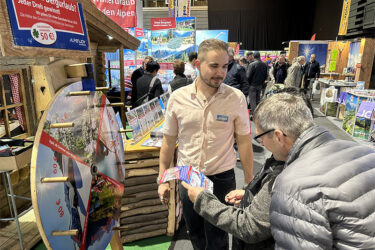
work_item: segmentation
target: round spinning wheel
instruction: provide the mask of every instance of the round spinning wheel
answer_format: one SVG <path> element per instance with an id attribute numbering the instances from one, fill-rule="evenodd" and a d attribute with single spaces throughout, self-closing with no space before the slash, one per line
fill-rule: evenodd
<path id="1" fill-rule="evenodd" d="M 31 164 L 31 187 L 32 201 L 39 231 L 46 246 L 50 249 L 105 249 L 114 234 L 112 228 L 118 224 L 120 213 L 121 197 L 124 190 L 124 153 L 122 139 L 113 109 L 102 92 L 82 92 L 82 82 L 76 82 L 62 89 L 49 104 L 41 119 L 35 139 Z"/>

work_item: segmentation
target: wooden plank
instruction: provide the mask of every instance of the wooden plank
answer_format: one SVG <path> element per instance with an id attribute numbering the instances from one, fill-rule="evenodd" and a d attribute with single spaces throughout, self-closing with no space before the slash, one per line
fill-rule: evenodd
<path id="1" fill-rule="evenodd" d="M 122 236 L 122 241 L 123 243 L 127 243 L 138 240 L 146 238 L 154 237 L 160 235 L 162 235 L 166 234 L 166 229 L 159 229 L 157 230 L 151 232 L 143 233 L 142 233 L 130 235 Z"/>
<path id="2" fill-rule="evenodd" d="M 121 226 L 128 224 L 131 224 L 140 222 L 151 221 L 153 220 L 167 218 L 168 216 L 168 211 L 161 211 L 163 212 L 159 212 L 150 214 L 133 216 L 132 217 L 120 218 Z"/>
<path id="3" fill-rule="evenodd" d="M 38 120 L 40 119 L 42 115 L 42 111 L 44 111 L 49 102 L 55 94 L 55 92 L 52 87 L 49 83 L 50 77 L 46 72 L 46 66 L 31 66 L 31 70 L 32 78 L 34 79 L 33 90 L 35 98 L 35 106 L 37 118 Z"/>
<path id="4" fill-rule="evenodd" d="M 148 167 L 150 168 L 137 169 L 133 169 L 126 171 L 126 173 L 125 178 L 130 177 L 141 176 L 150 175 L 154 175 L 159 173 L 159 168 L 157 167 Z"/>
<path id="5" fill-rule="evenodd" d="M 148 199 L 153 198 L 159 197 L 157 191 L 155 190 L 151 191 L 148 191 L 137 193 L 135 198 L 122 198 L 121 202 L 123 203 L 121 204 L 127 204 L 137 202 L 139 201 Z"/>
<path id="6" fill-rule="evenodd" d="M 373 38 L 365 38 L 362 55 L 361 65 L 360 69 L 356 70 L 360 72 L 356 74 L 355 81 L 365 81 L 365 89 L 369 89 L 372 70 L 374 61 L 375 49 L 375 39 Z M 373 85 L 371 86 L 374 86 L 374 82 Z"/>
<path id="7" fill-rule="evenodd" d="M 159 219 L 143 222 L 135 223 L 131 224 L 127 224 L 120 227 L 121 232 L 122 231 L 126 231 L 128 230 L 137 228 L 149 225 L 159 224 L 163 223 L 167 223 L 168 219 L 169 218 L 161 218 L 163 219 Z"/>
<path id="8" fill-rule="evenodd" d="M 177 200 L 175 199 L 176 193 L 176 180 L 171 180 L 173 181 L 169 181 L 170 191 L 170 195 L 168 207 L 168 220 L 167 235 L 169 236 L 173 236 L 175 231 L 175 223 L 176 215 L 175 217 L 176 212 L 175 211 L 176 205 L 175 201 Z"/>
<path id="9" fill-rule="evenodd" d="M 125 169 L 134 169 L 147 167 L 154 166 L 159 166 L 159 158 L 152 158 L 150 159 L 142 159 L 131 161 L 130 162 L 125 164 Z"/>
<path id="10" fill-rule="evenodd" d="M 138 186 L 127 187 L 125 188 L 124 195 L 128 195 L 140 192 L 156 190 L 155 191 L 159 190 L 158 189 L 158 184 L 155 182 L 151 184 L 136 185 Z"/>
<path id="11" fill-rule="evenodd" d="M 149 206 L 140 208 L 137 208 L 126 211 L 121 212 L 121 218 L 132 217 L 130 216 L 141 215 L 150 214 L 163 211 L 167 211 L 169 206 L 160 204 L 160 205 Z"/>
<path id="12" fill-rule="evenodd" d="M 131 230 L 123 231 L 121 231 L 121 234 L 125 236 L 126 235 L 136 234 L 141 233 L 151 232 L 159 229 L 163 229 L 167 228 L 167 223 L 161 223 L 159 224 L 149 225 L 135 229 Z"/>
<path id="13" fill-rule="evenodd" d="M 288 61 L 291 65 L 293 60 L 296 57 L 298 57 L 299 42 L 290 42 L 289 44 L 289 48 Z"/>
<path id="14" fill-rule="evenodd" d="M 156 183 L 156 181 L 158 174 L 154 174 L 156 175 L 143 176 L 137 177 L 133 177 L 125 179 L 125 188 L 137 185 L 153 183 Z"/>
<path id="15" fill-rule="evenodd" d="M 149 148 L 153 150 L 142 151 L 140 152 L 125 151 L 125 159 L 128 160 L 137 160 L 153 158 L 159 158 L 160 154 L 159 150 L 155 150 L 155 149 L 151 147 Z"/>

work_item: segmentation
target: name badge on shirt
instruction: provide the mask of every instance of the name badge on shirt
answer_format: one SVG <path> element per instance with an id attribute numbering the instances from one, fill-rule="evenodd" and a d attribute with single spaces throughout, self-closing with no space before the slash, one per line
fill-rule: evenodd
<path id="1" fill-rule="evenodd" d="M 224 115 L 217 115 L 216 121 L 217 119 L 217 121 L 228 122 L 229 118 L 228 116 Z"/>

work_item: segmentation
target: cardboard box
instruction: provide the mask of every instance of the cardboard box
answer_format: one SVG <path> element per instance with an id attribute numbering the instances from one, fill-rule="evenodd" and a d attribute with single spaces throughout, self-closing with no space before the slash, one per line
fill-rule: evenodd
<path id="1" fill-rule="evenodd" d="M 0 157 L 0 170 L 17 170 L 23 167 L 31 162 L 32 150 L 32 145 L 30 145 L 26 147 L 27 149 L 23 151 L 16 155 L 12 156 Z"/>

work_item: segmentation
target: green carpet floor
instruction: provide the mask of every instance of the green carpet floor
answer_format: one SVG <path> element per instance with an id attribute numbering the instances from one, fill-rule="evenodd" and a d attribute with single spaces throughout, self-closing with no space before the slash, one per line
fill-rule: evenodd
<path id="1" fill-rule="evenodd" d="M 160 237 L 155 237 L 137 241 L 129 243 L 123 245 L 123 248 L 127 250 L 168 250 L 172 240 L 172 237 L 164 236 L 158 236 Z M 45 250 L 47 249 L 42 241 L 36 245 L 32 250 Z M 106 249 L 106 250 L 110 250 L 111 248 L 109 245 Z"/>

